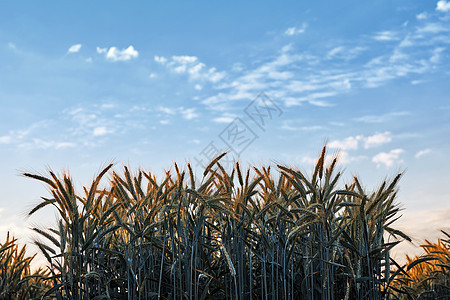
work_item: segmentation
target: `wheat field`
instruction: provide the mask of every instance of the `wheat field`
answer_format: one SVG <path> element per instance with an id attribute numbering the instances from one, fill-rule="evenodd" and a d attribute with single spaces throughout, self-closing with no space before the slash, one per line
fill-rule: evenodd
<path id="1" fill-rule="evenodd" d="M 366 191 L 356 176 L 351 183 L 342 183 L 341 173 L 336 170 L 337 155 L 329 164 L 325 164 L 326 148 L 324 146 L 310 178 L 299 170 L 278 164 L 275 171 L 270 167 L 253 167 L 243 171 L 237 162 L 232 170 L 225 170 L 220 161 L 225 153 L 213 160 L 204 171 L 202 180 L 197 180 L 190 164 L 182 169 L 175 163 L 173 172 L 166 171 L 163 178 L 157 179 L 154 174 L 141 170 L 131 171 L 125 166 L 121 172 L 113 171 L 112 164 L 103 169 L 89 186 L 77 191 L 69 174 L 58 175 L 50 170 L 47 176 L 26 173 L 22 175 L 46 183 L 50 193 L 30 211 L 30 215 L 48 206 L 58 213 L 58 226 L 54 228 L 32 228 L 40 237 L 34 242 L 47 260 L 46 266 L 32 273 L 29 266 L 34 257 L 26 257 L 25 248 L 19 248 L 10 235 L 0 246 L 0 299 L 314 299 L 449 299 L 450 240 L 444 239 L 422 246 L 427 252 L 425 256 L 408 259 L 407 265 L 400 265 L 390 255 L 390 250 L 403 240 L 410 238 L 394 227 L 400 210 L 396 202 L 397 186 L 402 174 L 398 174 L 372 191 Z"/>

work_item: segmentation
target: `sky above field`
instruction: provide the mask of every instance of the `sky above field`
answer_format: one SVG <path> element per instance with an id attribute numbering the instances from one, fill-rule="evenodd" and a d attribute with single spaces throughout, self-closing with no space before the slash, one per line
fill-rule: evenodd
<path id="1" fill-rule="evenodd" d="M 119 170 L 123 164 L 160 174 L 175 161 L 182 165 L 189 161 L 198 170 L 219 152 L 229 150 L 229 162 L 239 159 L 243 165 L 285 164 L 309 171 L 323 144 L 327 141 L 330 155 L 339 151 L 346 179 L 358 174 L 369 191 L 399 171 L 405 171 L 398 197 L 404 216 L 398 225 L 417 239 L 436 236 L 439 228 L 450 228 L 449 158 L 450 143 L 450 1 L 352 1 L 255 1 L 244 3 L 235 1 L 161 2 L 139 1 L 129 3 L 115 1 L 74 2 L 44 1 L 1 1 L 0 7 L 0 235 L 10 229 L 20 235 L 25 233 L 32 222 L 41 223 L 39 219 L 25 220 L 25 213 L 49 192 L 40 184 L 19 176 L 22 171 L 44 173 L 48 167 L 56 171 L 69 170 L 78 186 L 88 184 L 101 167 L 112 161 Z M 53 220 L 54 212 L 48 210 L 39 216 Z"/>

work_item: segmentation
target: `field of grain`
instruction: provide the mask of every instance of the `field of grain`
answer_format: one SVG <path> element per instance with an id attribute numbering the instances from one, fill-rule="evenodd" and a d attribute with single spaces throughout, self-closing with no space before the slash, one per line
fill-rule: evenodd
<path id="1" fill-rule="evenodd" d="M 167 170 L 165 177 L 160 179 L 142 170 L 130 171 L 126 166 L 121 173 L 115 173 L 110 165 L 100 172 L 90 186 L 77 193 L 69 173 L 58 176 L 50 170 L 48 176 L 24 173 L 29 177 L 45 183 L 51 193 L 29 212 L 30 216 L 48 205 L 58 212 L 59 226 L 55 228 L 32 228 L 41 236 L 34 242 L 47 259 L 46 266 L 31 274 L 30 267 L 33 257 L 26 256 L 25 248 L 19 248 L 10 236 L 0 246 L 0 299 L 284 299 L 438 299 L 449 295 L 450 240 L 448 234 L 436 243 L 428 242 L 424 247 L 427 255 L 417 258 L 408 258 L 408 263 L 402 267 L 390 255 L 390 250 L 409 236 L 395 229 L 395 222 L 400 215 L 396 197 L 399 174 L 373 191 L 363 190 L 360 179 L 355 177 L 350 185 L 340 182 L 341 173 L 336 171 L 337 156 L 329 165 L 325 164 L 325 146 L 309 179 L 299 170 L 280 165 L 274 170 L 268 167 L 255 167 L 242 171 L 238 163 L 230 173 L 221 166 L 220 161 L 224 154 L 212 161 L 204 171 L 202 180 L 197 181 L 190 164 L 183 170 L 175 163 L 173 174 Z"/>

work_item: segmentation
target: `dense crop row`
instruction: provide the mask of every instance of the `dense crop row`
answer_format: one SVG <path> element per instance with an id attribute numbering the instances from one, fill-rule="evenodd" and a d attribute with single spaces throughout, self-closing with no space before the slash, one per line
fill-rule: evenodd
<path id="1" fill-rule="evenodd" d="M 132 174 L 125 166 L 122 174 L 111 171 L 111 165 L 105 168 L 82 193 L 76 193 L 68 173 L 59 177 L 50 171 L 48 177 L 31 174 L 23 174 L 48 184 L 51 194 L 35 207 L 30 214 L 51 205 L 59 212 L 59 227 L 46 229 L 33 228 L 43 237 L 36 244 L 48 260 L 49 274 L 38 273 L 46 279 L 45 295 L 61 299 L 338 299 L 389 299 L 412 293 L 406 268 L 398 265 L 390 256 L 390 250 L 403 239 L 409 238 L 392 226 L 400 212 L 395 202 L 396 188 L 400 174 L 371 192 L 365 191 L 356 177 L 348 185 L 340 182 L 341 173 L 335 171 L 337 158 L 325 165 L 325 146 L 310 179 L 298 170 L 279 165 L 277 174 L 273 175 L 270 167 L 254 167 L 243 172 L 238 163 L 230 173 L 220 165 L 221 155 L 207 167 L 201 182 L 197 182 L 190 165 L 183 171 L 175 164 L 173 174 L 167 170 L 165 177 L 159 182 L 153 174 L 139 170 Z M 108 174 L 110 182 L 100 188 L 100 180 Z M 421 259 L 427 264 L 435 258 L 431 254 L 429 259 Z M 397 239 L 393 242 L 387 242 L 388 235 Z M 441 268 L 448 272 L 448 264 Z"/>

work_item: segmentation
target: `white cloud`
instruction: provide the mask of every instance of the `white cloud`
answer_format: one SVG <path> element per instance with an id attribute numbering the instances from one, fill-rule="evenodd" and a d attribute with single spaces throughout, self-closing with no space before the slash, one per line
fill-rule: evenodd
<path id="1" fill-rule="evenodd" d="M 409 47 L 414 45 L 414 43 L 410 35 L 407 35 L 400 43 L 398 46 L 400 48 L 405 47 Z"/>
<path id="2" fill-rule="evenodd" d="M 105 54 L 106 59 L 107 59 L 114 62 L 119 61 L 127 61 L 138 57 L 139 54 L 137 50 L 136 51 L 132 45 L 131 44 L 128 48 L 120 50 L 116 47 L 110 47 L 108 51 L 107 48 L 101 48 L 97 47 L 97 53 L 101 54 Z"/>
<path id="3" fill-rule="evenodd" d="M 199 59 L 195 56 L 172 56 L 172 60 L 175 62 L 182 64 L 188 64 L 196 62 Z"/>
<path id="4" fill-rule="evenodd" d="M 217 123 L 230 123 L 236 119 L 234 118 L 238 117 L 234 114 L 226 113 L 220 117 L 214 118 L 213 121 Z"/>
<path id="5" fill-rule="evenodd" d="M 107 48 L 104 48 L 96 47 L 96 50 L 98 54 L 106 53 L 107 52 Z"/>
<path id="6" fill-rule="evenodd" d="M 283 125 L 281 127 L 282 129 L 292 131 L 316 131 L 325 129 L 325 127 L 320 125 L 301 126 L 297 126 L 296 124 L 298 120 L 285 120 L 284 122 L 283 120 Z"/>
<path id="7" fill-rule="evenodd" d="M 186 65 L 183 64 L 183 65 L 178 66 L 174 68 L 173 69 L 174 72 L 177 73 L 185 73 L 187 68 L 186 69 Z"/>
<path id="8" fill-rule="evenodd" d="M 101 136 L 105 135 L 109 133 L 106 127 L 102 126 L 94 128 L 93 133 L 94 136 Z"/>
<path id="9" fill-rule="evenodd" d="M 366 148 L 366 149 L 381 145 L 387 143 L 388 143 L 392 140 L 390 132 L 383 132 L 385 133 L 381 133 L 370 136 L 366 138 L 365 139 L 365 143 L 364 148 Z"/>
<path id="10" fill-rule="evenodd" d="M 40 129 L 41 130 L 48 126 L 49 121 L 40 121 L 35 123 L 34 123 L 23 129 L 11 130 L 5 135 L 1 136 L 0 137 L 0 144 L 6 144 L 17 143 L 22 142 L 22 145 L 28 143 L 23 141 L 31 140 L 30 136 L 33 131 L 36 131 L 36 129 Z"/>
<path id="11" fill-rule="evenodd" d="M 184 119 L 189 120 L 193 119 L 199 116 L 199 114 L 195 112 L 195 109 L 191 108 L 185 109 L 181 107 L 180 110 L 181 113 Z"/>
<path id="12" fill-rule="evenodd" d="M 223 117 L 218 117 L 213 119 L 214 122 L 219 123 L 230 123 L 235 119 L 231 117 L 221 116 Z"/>
<path id="13" fill-rule="evenodd" d="M 294 77 L 294 75 L 292 72 L 286 71 L 282 72 L 278 71 L 270 71 L 269 73 L 268 71 L 268 76 L 270 79 L 279 80 L 285 80 Z"/>
<path id="14" fill-rule="evenodd" d="M 223 72 L 218 72 L 216 68 L 212 68 L 206 69 L 206 65 L 198 60 L 198 57 L 194 56 L 181 55 L 183 56 L 172 56 L 170 60 L 164 57 L 160 56 L 155 56 L 155 61 L 161 64 L 166 65 L 169 70 L 175 73 L 180 74 L 187 74 L 191 80 L 210 81 L 208 82 L 216 83 L 223 79 L 227 73 Z"/>
<path id="15" fill-rule="evenodd" d="M 416 15 L 416 18 L 419 20 L 424 20 L 428 18 L 428 14 L 426 12 L 422 12 L 422 13 Z"/>
<path id="16" fill-rule="evenodd" d="M 428 33 L 435 34 L 437 33 L 449 31 L 450 29 L 439 23 L 427 23 L 422 27 L 418 28 L 417 31 L 419 34 Z"/>
<path id="17" fill-rule="evenodd" d="M 390 57 L 389 60 L 391 63 L 399 62 L 399 61 L 408 59 L 408 55 L 403 52 L 402 53 L 401 47 L 398 47 L 394 49 L 394 51 Z"/>
<path id="18" fill-rule="evenodd" d="M 288 44 L 284 46 L 281 48 L 281 52 L 288 52 L 292 50 L 293 48 L 292 43 L 291 43 L 289 44 Z"/>
<path id="19" fill-rule="evenodd" d="M 69 142 L 64 142 L 46 141 L 41 139 L 35 138 L 32 139 L 32 144 L 28 143 L 23 144 L 20 146 L 24 147 L 22 146 L 33 148 L 47 149 L 52 148 L 59 150 L 57 149 L 71 148 L 77 146 L 73 143 Z"/>
<path id="20" fill-rule="evenodd" d="M 395 32 L 391 31 L 382 31 L 377 33 L 373 36 L 373 40 L 374 39 L 378 41 L 391 41 L 398 40 L 397 34 Z"/>
<path id="21" fill-rule="evenodd" d="M 160 124 L 165 125 L 169 124 L 171 122 L 168 120 L 160 120 Z"/>
<path id="22" fill-rule="evenodd" d="M 73 45 L 69 48 L 67 52 L 70 53 L 75 53 L 79 52 L 82 46 L 81 44 L 76 44 L 74 45 Z"/>
<path id="23" fill-rule="evenodd" d="M 203 87 L 201 85 L 197 84 L 193 87 L 197 90 L 202 90 Z"/>
<path id="24" fill-rule="evenodd" d="M 196 113 L 194 108 L 188 108 L 180 107 L 176 109 L 160 106 L 157 110 L 162 112 L 168 115 L 175 115 L 178 113 L 185 119 L 190 120 L 195 118 L 199 116 L 198 113 Z"/>
<path id="25" fill-rule="evenodd" d="M 152 73 L 149 75 L 149 79 L 150 77 L 152 79 L 157 77 L 158 76 L 154 73 Z"/>
<path id="26" fill-rule="evenodd" d="M 117 107 L 117 105 L 113 103 L 104 103 L 100 105 L 100 108 L 103 109 L 112 109 L 116 107 Z"/>
<path id="27" fill-rule="evenodd" d="M 14 43 L 10 42 L 8 44 L 8 48 L 12 49 L 13 50 L 17 50 L 16 45 Z"/>
<path id="28" fill-rule="evenodd" d="M 426 82 L 423 80 L 414 80 L 412 81 L 411 82 L 412 85 L 416 85 Z"/>
<path id="29" fill-rule="evenodd" d="M 401 111 L 397 112 L 393 112 L 380 115 L 368 115 L 357 118 L 355 120 L 360 122 L 369 123 L 384 123 L 389 121 L 397 117 L 410 115 L 410 113 L 406 111 Z"/>
<path id="30" fill-rule="evenodd" d="M 381 133 L 366 137 L 362 135 L 348 137 L 343 140 L 334 140 L 328 143 L 328 147 L 333 149 L 348 150 L 355 150 L 359 148 L 359 144 L 362 143 L 364 144 L 364 148 L 366 149 L 381 145 L 389 142 L 392 140 L 390 132 Z"/>
<path id="31" fill-rule="evenodd" d="M 359 56 L 359 54 L 366 50 L 368 48 L 360 46 L 353 47 L 337 46 L 332 49 L 327 53 L 326 58 L 329 59 L 335 59 L 333 58 L 342 59 L 348 61 L 353 59 Z"/>
<path id="32" fill-rule="evenodd" d="M 343 46 L 339 46 L 334 48 L 328 52 L 327 57 L 330 57 L 331 58 L 335 56 L 340 53 L 342 53 L 345 49 L 345 47 Z"/>
<path id="33" fill-rule="evenodd" d="M 450 11 L 450 2 L 448 2 L 444 0 L 439 0 L 441 1 L 438 1 L 436 6 L 436 10 L 444 12 Z"/>
<path id="34" fill-rule="evenodd" d="M 446 49 L 442 47 L 438 47 L 433 50 L 433 53 L 431 57 L 430 58 L 430 62 L 435 63 L 439 63 L 441 59 L 441 53 Z"/>
<path id="35" fill-rule="evenodd" d="M 173 109 L 166 107 L 161 106 L 157 108 L 159 109 L 158 110 L 167 114 L 173 115 L 176 114 L 176 111 Z"/>
<path id="36" fill-rule="evenodd" d="M 10 136 L 0 136 L 0 144 L 7 144 L 11 143 L 12 140 Z"/>
<path id="37" fill-rule="evenodd" d="M 432 152 L 432 150 L 428 148 L 420 151 L 419 151 L 415 154 L 415 158 L 419 158 Z"/>
<path id="38" fill-rule="evenodd" d="M 331 141 L 328 145 L 329 148 L 334 148 L 343 150 L 356 149 L 358 148 L 358 142 L 364 138 L 363 136 L 357 136 L 355 137 L 349 137 L 341 141 L 337 140 Z"/>
<path id="39" fill-rule="evenodd" d="M 224 72 L 218 72 L 217 73 L 216 68 L 211 68 L 208 70 L 208 74 L 207 72 L 204 77 L 209 81 L 215 83 L 222 80 L 225 77 L 226 73 Z"/>
<path id="40" fill-rule="evenodd" d="M 327 102 L 319 100 L 316 99 L 319 99 L 326 98 L 334 96 L 338 93 L 337 92 L 331 91 L 327 92 L 321 92 L 313 93 L 309 95 L 305 98 L 310 104 L 321 107 L 330 107 L 334 105 Z"/>
<path id="41" fill-rule="evenodd" d="M 165 64 L 167 62 L 167 58 L 166 58 L 162 56 L 155 56 L 154 59 L 155 61 L 161 64 Z"/>
<path id="42" fill-rule="evenodd" d="M 435 15 L 429 14 L 428 18 L 414 26 L 410 25 L 405 28 L 375 32 L 368 36 L 354 40 L 342 40 L 337 44 L 331 44 L 330 48 L 312 53 L 293 44 L 288 46 L 281 45 L 277 55 L 268 55 L 243 68 L 241 64 L 220 80 L 220 85 L 216 85 L 216 94 L 207 95 L 202 103 L 215 110 L 230 111 L 235 104 L 233 100 L 244 99 L 252 99 L 259 91 L 263 90 L 284 102 L 285 106 L 303 105 L 307 103 L 318 106 L 331 106 L 334 102 L 333 96 L 341 95 L 350 91 L 366 88 L 379 87 L 398 78 L 403 78 L 408 81 L 420 79 L 422 74 L 432 71 L 436 67 L 432 61 L 444 60 L 444 52 L 435 52 L 431 53 L 430 49 L 446 47 L 450 39 L 443 32 L 449 30 L 441 20 L 435 19 Z M 373 123 L 378 123 L 384 120 L 393 120 L 408 113 L 400 112 L 378 116 L 362 116 L 358 120 L 362 122 Z M 188 73 L 190 69 L 200 62 L 197 60 L 178 69 L 193 79 L 193 74 L 203 74 L 197 78 L 204 78 L 208 67 L 202 67 L 200 71 Z M 392 44 L 392 46 L 373 49 L 373 39 L 386 43 Z M 183 65 L 170 59 L 166 66 L 174 73 L 173 69 Z M 351 65 L 347 61 L 360 57 L 362 58 Z M 285 34 L 292 34 L 297 30 L 290 28 Z M 362 141 L 360 147 L 365 146 Z M 361 61 L 370 62 L 365 64 Z"/>
<path id="43" fill-rule="evenodd" d="M 307 23 L 303 23 L 301 27 L 299 28 L 295 27 L 291 27 L 287 29 L 284 33 L 286 35 L 291 36 L 304 33 L 307 27 Z"/>
<path id="44" fill-rule="evenodd" d="M 73 143 L 69 142 L 57 142 L 59 143 L 55 143 L 55 147 L 56 149 L 71 148 L 77 146 Z"/>
<path id="45" fill-rule="evenodd" d="M 390 153 L 382 152 L 381 152 L 376 155 L 372 158 L 372 162 L 376 163 L 378 167 L 383 164 L 387 167 L 389 167 L 393 165 L 396 161 L 400 162 L 402 161 L 398 161 L 401 153 L 405 152 L 404 151 L 403 149 L 394 149 L 389 152 Z"/>
<path id="46" fill-rule="evenodd" d="M 199 73 L 205 65 L 206 64 L 200 63 L 197 64 L 189 69 L 188 71 L 189 73 L 190 74 L 194 76 L 198 76 Z"/>

